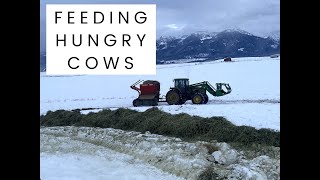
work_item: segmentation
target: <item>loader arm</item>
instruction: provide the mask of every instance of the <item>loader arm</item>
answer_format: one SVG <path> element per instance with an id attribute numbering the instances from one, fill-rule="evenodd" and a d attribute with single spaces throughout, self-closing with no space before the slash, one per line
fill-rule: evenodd
<path id="1" fill-rule="evenodd" d="M 231 93 L 232 90 L 229 84 L 227 83 L 216 83 L 216 88 L 213 86 L 207 81 L 203 81 L 203 82 L 192 84 L 189 86 L 194 87 L 202 88 L 209 92 L 211 95 L 216 96 L 221 96 Z M 222 89 L 223 85 L 225 87 L 227 91 L 226 91 Z"/>

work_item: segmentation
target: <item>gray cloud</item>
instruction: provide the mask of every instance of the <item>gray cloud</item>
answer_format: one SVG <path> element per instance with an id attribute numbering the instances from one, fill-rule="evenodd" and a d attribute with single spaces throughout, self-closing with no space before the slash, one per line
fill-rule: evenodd
<path id="1" fill-rule="evenodd" d="M 196 31 L 210 31 L 217 32 L 225 29 L 236 28 L 244 30 L 256 35 L 263 36 L 273 31 L 280 31 L 280 0 L 162 0 L 158 1 L 154 0 L 45 0 L 47 1 L 41 0 L 40 15 L 41 33 L 46 32 L 43 30 L 45 27 L 45 2 L 51 4 L 70 4 L 74 3 L 81 4 L 105 4 L 109 3 L 116 4 L 157 4 L 157 36 L 179 35 L 186 34 Z M 43 45 L 45 42 L 42 37 L 41 42 Z M 44 37 L 44 34 L 39 36 Z"/>

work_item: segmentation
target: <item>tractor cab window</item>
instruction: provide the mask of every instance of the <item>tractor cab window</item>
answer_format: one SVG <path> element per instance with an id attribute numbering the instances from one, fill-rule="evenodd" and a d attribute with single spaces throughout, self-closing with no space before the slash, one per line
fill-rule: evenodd
<path id="1" fill-rule="evenodd" d="M 180 87 L 185 87 L 185 81 L 184 80 L 180 80 Z"/>
<path id="2" fill-rule="evenodd" d="M 184 87 L 184 84 L 182 80 L 178 80 L 176 81 L 177 85 L 176 83 L 177 87 Z"/>
<path id="3" fill-rule="evenodd" d="M 175 83 L 175 87 L 184 88 L 188 86 L 189 86 L 189 82 L 183 79 L 181 80 L 176 80 Z"/>
<path id="4" fill-rule="evenodd" d="M 176 80 L 175 85 L 173 86 L 178 87 L 182 87 L 183 86 L 183 82 L 180 80 Z"/>
<path id="5" fill-rule="evenodd" d="M 179 81 L 180 80 L 176 80 L 175 83 L 175 87 L 179 87 L 180 86 Z"/>

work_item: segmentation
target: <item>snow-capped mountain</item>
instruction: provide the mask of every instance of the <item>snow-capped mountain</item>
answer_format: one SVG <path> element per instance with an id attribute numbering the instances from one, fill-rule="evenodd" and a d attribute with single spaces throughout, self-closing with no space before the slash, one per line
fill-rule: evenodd
<path id="1" fill-rule="evenodd" d="M 238 57 L 261 56 L 268 56 L 272 54 L 276 54 L 280 53 L 280 33 L 274 33 L 269 37 L 259 37 L 245 31 L 237 29 L 229 29 L 218 33 L 216 32 L 198 32 L 187 35 L 176 37 L 160 37 L 157 41 L 157 61 L 163 61 L 183 59 L 205 58 L 206 59 L 217 59 L 227 57 Z"/>
<path id="2" fill-rule="evenodd" d="M 280 41 L 280 31 L 274 31 L 270 33 L 269 33 L 267 37 L 268 37 L 277 41 Z"/>
<path id="3" fill-rule="evenodd" d="M 179 61 L 183 59 L 200 59 L 204 60 L 208 59 L 212 60 L 227 57 L 242 57 L 263 56 L 267 56 L 280 53 L 280 31 L 275 31 L 269 34 L 265 37 L 260 37 L 239 29 L 228 29 L 221 32 L 198 31 L 194 33 L 185 35 L 175 36 L 177 37 L 171 36 L 166 37 L 162 36 L 156 41 L 157 57 L 157 63 L 174 60 Z M 45 52 L 40 52 L 40 71 L 45 71 L 45 65 L 46 61 Z"/>

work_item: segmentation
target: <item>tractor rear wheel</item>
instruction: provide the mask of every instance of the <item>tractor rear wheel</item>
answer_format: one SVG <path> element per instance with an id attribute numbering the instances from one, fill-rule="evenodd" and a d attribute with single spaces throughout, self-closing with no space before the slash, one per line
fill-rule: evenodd
<path id="1" fill-rule="evenodd" d="M 192 97 L 192 103 L 195 104 L 203 104 L 205 100 L 205 96 L 201 93 L 195 93 Z"/>
<path id="2" fill-rule="evenodd" d="M 166 102 L 170 105 L 178 105 L 180 102 L 180 96 L 179 92 L 178 92 L 174 90 L 171 90 L 167 92 L 166 97 Z"/>
<path id="3" fill-rule="evenodd" d="M 204 104 L 208 104 L 207 103 L 209 99 L 208 95 L 206 94 L 204 94 L 205 100 L 204 99 Z"/>

